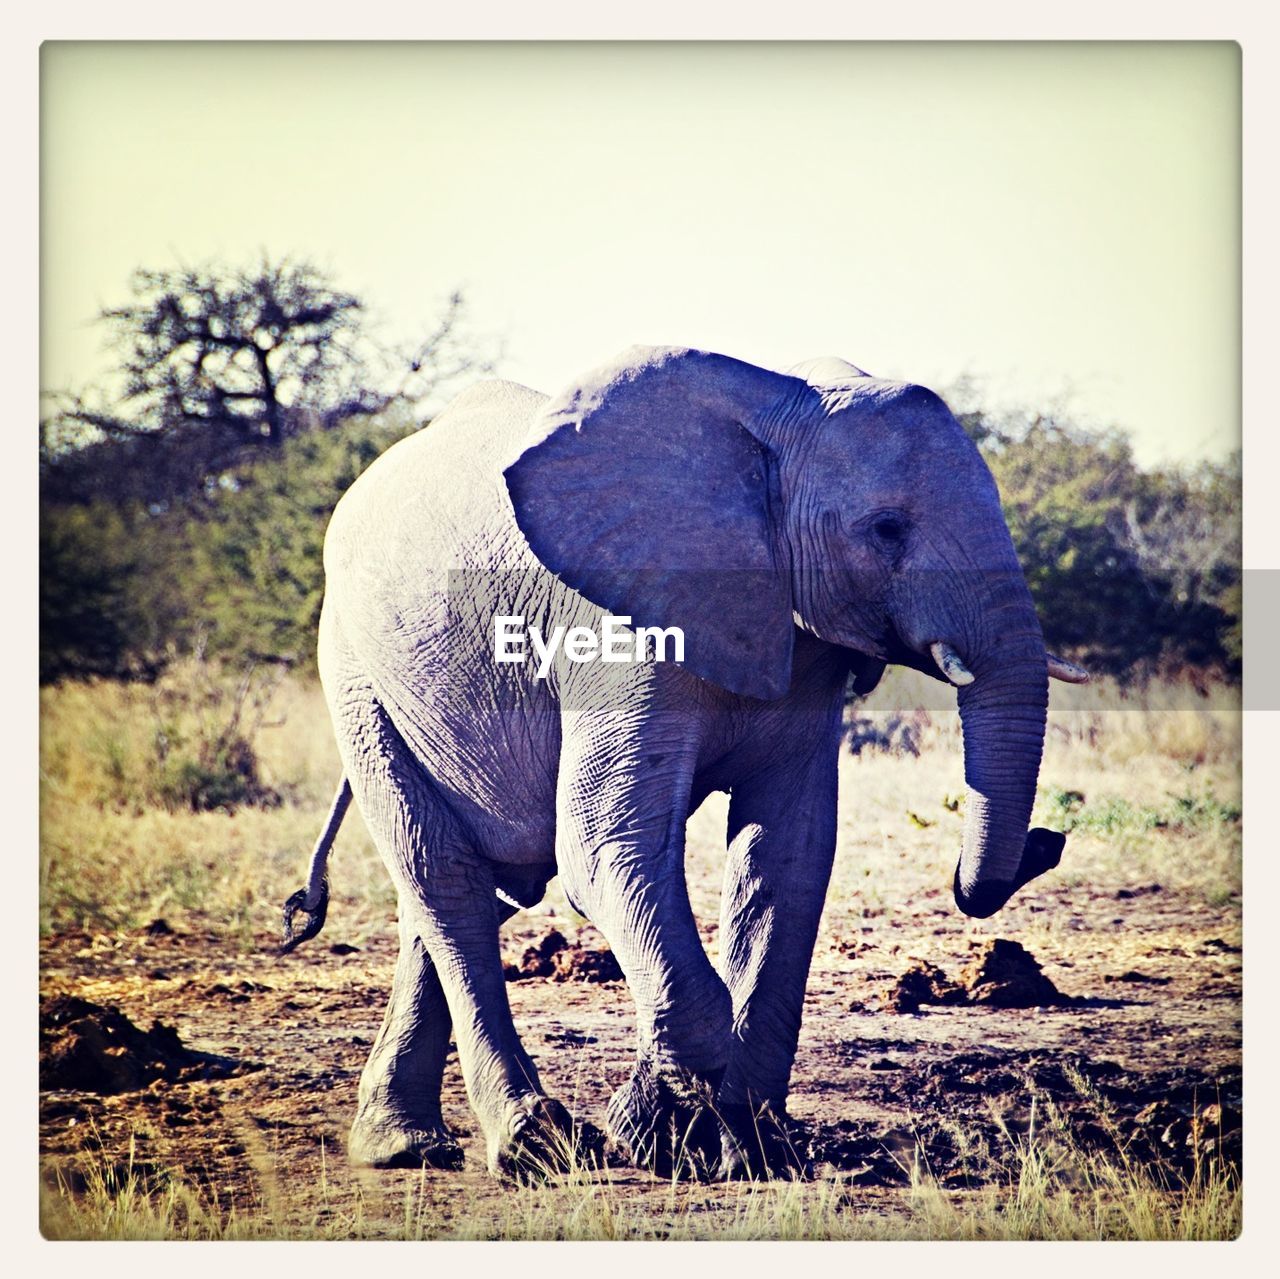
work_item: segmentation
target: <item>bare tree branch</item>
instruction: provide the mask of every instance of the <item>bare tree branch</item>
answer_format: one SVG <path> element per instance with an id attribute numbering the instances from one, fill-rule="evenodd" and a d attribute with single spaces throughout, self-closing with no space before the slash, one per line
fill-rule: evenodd
<path id="1" fill-rule="evenodd" d="M 330 428 L 353 416 L 379 414 L 398 402 L 414 403 L 466 372 L 492 369 L 492 360 L 476 358 L 476 344 L 461 333 L 465 304 L 455 291 L 424 341 L 407 350 L 383 346 L 372 338 L 362 300 L 334 286 L 325 274 L 305 261 L 264 257 L 252 267 L 192 266 L 134 271 L 128 303 L 103 309 L 98 316 L 117 358 L 122 390 L 113 401 L 104 392 L 54 395 L 41 428 L 42 459 L 47 472 L 72 453 L 94 443 L 165 439 L 166 485 L 178 481 L 195 490 L 251 452 L 274 447 L 299 431 Z M 185 456 L 191 473 L 179 481 Z"/>

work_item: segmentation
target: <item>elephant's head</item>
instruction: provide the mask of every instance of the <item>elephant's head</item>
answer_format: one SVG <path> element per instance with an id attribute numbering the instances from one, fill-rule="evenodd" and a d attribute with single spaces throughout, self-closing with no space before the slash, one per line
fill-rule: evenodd
<path id="1" fill-rule="evenodd" d="M 683 628 L 686 668 L 727 690 L 756 698 L 779 698 L 790 688 L 794 622 L 821 639 L 885 662 L 911 664 L 959 685 L 969 798 L 955 893 L 960 908 L 977 917 L 994 913 L 1020 885 L 1057 862 L 1063 836 L 1028 829 L 1044 735 L 1050 666 L 1037 618 L 1002 515 L 996 485 L 976 448 L 938 396 L 918 386 L 873 379 L 841 361 L 821 360 L 785 376 L 704 351 L 637 347 L 549 403 L 522 454 L 505 472 L 518 523 L 540 561 L 588 599 L 638 625 Z"/>

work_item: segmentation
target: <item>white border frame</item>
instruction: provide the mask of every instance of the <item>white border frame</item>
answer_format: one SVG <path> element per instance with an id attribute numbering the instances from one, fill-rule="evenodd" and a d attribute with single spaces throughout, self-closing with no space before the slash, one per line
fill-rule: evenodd
<path id="1" fill-rule="evenodd" d="M 159 0 L 110 5 L 64 0 L 53 9 L 20 8 L 9 17 L 0 51 L 11 194 L 3 209 L 9 305 L 0 312 L 0 350 L 12 388 L 9 434 L 20 462 L 7 473 L 5 514 L 19 618 L 2 638 L 6 657 L 4 777 L 8 812 L 3 931 L 8 967 L 2 1025 L 16 1032 L 2 1064 L 9 1154 L 0 1166 L 9 1265 L 130 1273 L 179 1266 L 191 1276 L 220 1275 L 229 1263 L 252 1272 L 301 1267 L 310 1275 L 345 1274 L 351 1266 L 575 1266 L 603 1265 L 611 1275 L 644 1275 L 652 1265 L 725 1269 L 785 1263 L 777 1250 L 806 1247 L 804 1263 L 835 1271 L 874 1260 L 846 1250 L 893 1248 L 880 1264 L 977 1273 L 1158 1266 L 1162 1276 L 1251 1264 L 1265 1257 L 1279 1217 L 1273 1206 L 1279 1109 L 1270 1094 L 1280 1044 L 1270 983 L 1276 971 L 1276 930 L 1264 914 L 1277 894 L 1276 857 L 1260 827 L 1280 764 L 1280 711 L 1245 711 L 1245 855 L 1247 1168 L 1244 1235 L 1236 1242 L 1185 1247 L 1163 1244 L 865 1244 L 765 1245 L 631 1244 L 428 1245 L 430 1253 L 411 1257 L 390 1252 L 413 1244 L 353 1243 L 282 1256 L 300 1245 L 140 1244 L 49 1244 L 38 1236 L 37 1181 L 29 1157 L 36 1144 L 34 1006 L 38 978 L 32 904 L 38 893 L 36 609 L 36 432 L 24 436 L 23 404 L 38 416 L 38 158 L 39 45 L 46 40 L 646 39 L 651 40 L 1236 40 L 1243 47 L 1243 298 L 1242 381 L 1246 569 L 1280 568 L 1280 506 L 1265 488 L 1280 470 L 1280 436 L 1271 420 L 1270 363 L 1278 358 L 1272 300 L 1278 293 L 1275 229 L 1280 226 L 1277 172 L 1277 21 L 1260 0 L 1172 1 L 1162 4 L 1091 0 L 1043 8 L 1009 0 L 921 1 L 871 12 L 815 0 L 725 5 L 690 0 L 655 0 L 621 13 L 589 0 L 492 0 L 444 12 L 404 0 L 366 0 L 365 4 L 223 1 L 207 11 Z M 1246 665 L 1274 661 L 1278 637 L 1261 631 L 1246 599 Z"/>

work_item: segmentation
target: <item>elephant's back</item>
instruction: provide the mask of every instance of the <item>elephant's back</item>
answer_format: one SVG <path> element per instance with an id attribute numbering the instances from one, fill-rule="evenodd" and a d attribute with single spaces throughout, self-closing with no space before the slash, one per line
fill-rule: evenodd
<path id="1" fill-rule="evenodd" d="M 471 591 L 487 598 L 501 583 L 525 576 L 538 567 L 516 523 L 503 478 L 503 468 L 518 454 L 531 423 L 546 397 L 514 383 L 494 381 L 477 385 L 458 397 L 427 427 L 392 446 L 358 478 L 336 506 L 325 540 L 326 598 L 343 620 L 344 630 L 371 666 L 401 672 L 433 664 L 432 654 L 446 638 L 456 657 L 459 623 L 488 599 L 466 600 Z"/>
<path id="2" fill-rule="evenodd" d="M 456 398 L 429 425 L 391 447 L 368 467 L 337 504 L 326 539 L 325 570 L 330 582 L 353 570 L 376 549 L 376 558 L 444 570 L 469 567 L 476 544 L 490 546 L 515 527 L 502 476 L 503 468 L 517 455 L 531 423 L 547 397 L 515 383 L 491 380 L 474 386 Z"/>

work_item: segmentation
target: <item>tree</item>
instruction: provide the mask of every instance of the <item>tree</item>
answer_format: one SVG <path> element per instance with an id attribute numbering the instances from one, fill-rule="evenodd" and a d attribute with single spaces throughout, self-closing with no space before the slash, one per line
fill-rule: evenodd
<path id="1" fill-rule="evenodd" d="M 119 359 L 114 383 L 80 394 L 62 393 L 40 426 L 41 680 L 91 675 L 152 678 L 177 654 L 208 650 L 238 661 L 308 662 L 320 590 L 320 542 L 329 512 L 342 491 L 379 451 L 421 423 L 423 398 L 464 374 L 490 370 L 489 345 L 464 331 L 462 297 L 452 295 L 434 328 L 414 348 L 387 346 L 373 339 L 362 302 L 309 264 L 264 258 L 250 269 L 211 266 L 135 272 L 129 302 L 99 313 Z"/>
<path id="2" fill-rule="evenodd" d="M 146 503 L 167 502 L 177 495 L 197 491 L 249 456 L 276 449 L 289 436 L 381 411 L 398 399 L 417 399 L 442 380 L 488 365 L 472 357 L 457 333 L 463 302 L 455 293 L 435 330 L 413 351 L 383 347 L 369 335 L 363 303 L 308 263 L 265 257 L 251 269 L 209 266 L 137 270 L 131 280 L 132 301 L 99 313 L 119 360 L 119 389 L 114 398 L 101 389 L 86 395 L 61 394 L 42 428 L 42 464 L 51 499 L 85 501 L 123 491 Z"/>

